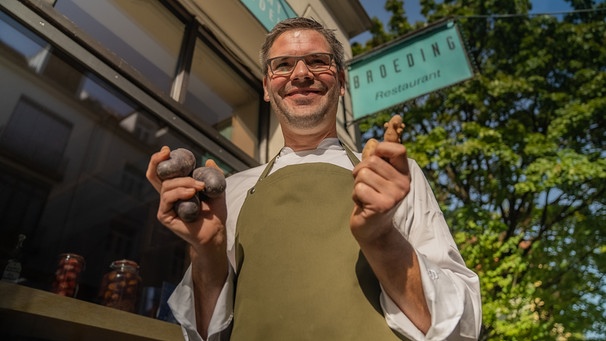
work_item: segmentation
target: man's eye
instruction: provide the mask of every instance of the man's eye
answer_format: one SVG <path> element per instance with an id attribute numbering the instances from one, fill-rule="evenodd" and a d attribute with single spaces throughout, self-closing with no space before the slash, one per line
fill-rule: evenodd
<path id="1" fill-rule="evenodd" d="M 312 56 L 311 58 L 307 59 L 306 63 L 310 66 L 325 66 L 329 64 L 329 63 L 328 59 L 322 56 Z"/>
<path id="2" fill-rule="evenodd" d="M 281 59 L 283 60 L 278 60 L 274 61 L 274 69 L 288 69 L 292 67 L 293 63 L 291 60 L 287 59 Z"/>

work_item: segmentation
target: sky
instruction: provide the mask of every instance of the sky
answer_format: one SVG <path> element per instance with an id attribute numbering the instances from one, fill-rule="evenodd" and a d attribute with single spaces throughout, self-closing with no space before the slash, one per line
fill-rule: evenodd
<path id="1" fill-rule="evenodd" d="M 529 13 L 559 13 L 569 11 L 571 10 L 569 3 L 563 0 L 532 0 L 532 9 Z M 383 23 L 387 24 L 392 14 L 384 9 L 385 0 L 359 0 L 371 18 L 377 16 Z M 407 18 L 410 23 L 414 23 L 418 21 L 425 21 L 424 17 L 420 14 L 420 0 L 404 0 L 404 6 Z M 353 38 L 351 41 L 354 42 L 364 43 L 372 37 L 368 31 Z"/>

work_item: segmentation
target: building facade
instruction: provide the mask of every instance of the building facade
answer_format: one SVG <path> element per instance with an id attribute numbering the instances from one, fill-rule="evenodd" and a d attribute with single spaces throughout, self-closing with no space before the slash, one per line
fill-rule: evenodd
<path id="1" fill-rule="evenodd" d="M 131 259 L 139 264 L 143 287 L 154 288 L 179 281 L 187 263 L 185 245 L 156 221 L 158 195 L 146 181 L 145 172 L 150 155 L 166 145 L 172 148 L 184 147 L 194 151 L 200 166 L 208 158 L 215 159 L 228 175 L 265 162 L 279 151 L 283 142 L 278 125 L 263 97 L 259 49 L 269 28 L 279 20 L 291 16 L 311 17 L 334 29 L 345 47 L 347 60 L 352 57 L 348 40 L 370 28 L 370 20 L 358 0 L 102 0 L 0 0 L 0 246 L 2 265 L 6 265 L 20 234 L 26 237 L 18 260 L 22 266 L 19 283 L 36 289 L 49 290 L 60 253 L 75 253 L 85 257 L 86 267 L 81 276 L 77 299 L 97 303 L 100 282 L 110 263 L 119 259 Z M 355 150 L 358 140 L 347 94 L 340 103 L 338 129 L 340 139 Z"/>

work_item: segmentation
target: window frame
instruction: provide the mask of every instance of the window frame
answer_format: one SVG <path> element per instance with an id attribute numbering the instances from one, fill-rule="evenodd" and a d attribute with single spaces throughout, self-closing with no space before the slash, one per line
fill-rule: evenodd
<path id="1" fill-rule="evenodd" d="M 160 91 L 131 67 L 94 40 L 89 37 L 50 5 L 44 2 L 27 2 L 12 1 L 0 3 L 0 8 L 7 14 L 46 40 L 55 48 L 78 61 L 84 68 L 110 84 L 185 136 L 196 142 L 205 149 L 215 151 L 215 155 L 236 171 L 241 171 L 260 164 L 259 160 L 255 160 L 222 135 L 216 129 L 194 117 L 180 102 Z M 174 0 L 160 0 L 166 7 L 181 20 L 186 20 L 187 27 L 185 32 L 175 75 L 181 74 L 187 75 L 191 66 L 191 60 L 197 39 L 202 39 L 214 52 L 219 54 L 250 86 L 262 96 L 262 84 L 243 65 L 237 62 L 231 53 L 223 48 L 218 40 L 181 7 Z M 269 108 L 260 100 L 258 138 L 260 149 L 268 138 L 269 124 Z M 186 94 L 184 77 L 174 77 L 172 93 Z M 259 150 L 262 159 L 265 151 Z"/>

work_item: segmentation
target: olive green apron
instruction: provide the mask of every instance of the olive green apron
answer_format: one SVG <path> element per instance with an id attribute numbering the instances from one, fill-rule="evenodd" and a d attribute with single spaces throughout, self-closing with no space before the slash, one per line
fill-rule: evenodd
<path id="1" fill-rule="evenodd" d="M 353 178 L 350 170 L 327 163 L 316 163 L 287 166 L 268 176 L 275 158 L 268 165 L 256 184 L 248 193 L 238 218 L 236 230 L 236 255 L 238 271 L 235 300 L 232 340 L 398 340 L 399 336 L 386 325 L 379 302 L 380 286 L 349 229 L 349 219 L 353 208 L 352 199 Z M 346 148 L 349 157 L 355 165 L 359 160 Z"/>

